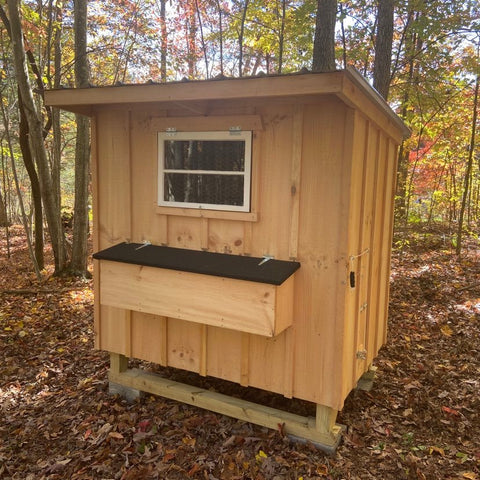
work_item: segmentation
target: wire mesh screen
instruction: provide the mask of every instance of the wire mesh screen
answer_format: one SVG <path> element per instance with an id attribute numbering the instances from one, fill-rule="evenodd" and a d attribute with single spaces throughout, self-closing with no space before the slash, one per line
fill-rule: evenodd
<path id="1" fill-rule="evenodd" d="M 171 202 L 181 202 L 205 204 L 239 206 L 244 205 L 245 140 L 164 140 L 164 200 Z"/>
<path id="2" fill-rule="evenodd" d="M 219 205 L 233 205 L 238 206 L 243 205 L 244 176 L 200 174 L 189 174 L 165 173 L 164 183 L 165 200 L 179 202 Z"/>

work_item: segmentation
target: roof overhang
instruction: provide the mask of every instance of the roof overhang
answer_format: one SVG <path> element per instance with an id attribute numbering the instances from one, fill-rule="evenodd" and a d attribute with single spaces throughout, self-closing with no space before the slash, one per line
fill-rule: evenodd
<path id="1" fill-rule="evenodd" d="M 383 128 L 385 120 L 399 131 L 401 138 L 407 138 L 411 132 L 385 101 L 355 69 L 348 68 L 344 70 L 324 73 L 299 73 L 295 74 L 191 81 L 185 81 L 156 84 L 143 84 L 50 90 L 45 92 L 45 100 L 48 105 L 84 115 L 94 115 L 96 108 L 116 105 L 227 100 L 282 98 L 283 97 L 321 95 L 334 95 L 351 107 L 364 111 L 371 119 L 379 115 L 383 118 L 378 122 Z"/>

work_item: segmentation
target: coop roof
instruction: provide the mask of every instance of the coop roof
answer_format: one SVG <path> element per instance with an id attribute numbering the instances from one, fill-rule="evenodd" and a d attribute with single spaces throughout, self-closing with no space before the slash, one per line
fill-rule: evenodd
<path id="1" fill-rule="evenodd" d="M 382 126 L 386 120 L 406 138 L 411 132 L 385 101 L 354 68 L 324 73 L 308 71 L 284 75 L 264 75 L 252 77 L 211 79 L 207 80 L 182 81 L 166 83 L 126 84 L 122 85 L 81 88 L 64 88 L 45 92 L 46 103 L 51 106 L 86 115 L 93 115 L 96 108 L 109 105 L 144 104 L 178 102 L 280 98 L 284 97 L 318 95 L 334 95 L 351 107 L 362 111 L 371 118 L 377 118 Z M 385 118 L 379 120 L 378 115 Z"/>

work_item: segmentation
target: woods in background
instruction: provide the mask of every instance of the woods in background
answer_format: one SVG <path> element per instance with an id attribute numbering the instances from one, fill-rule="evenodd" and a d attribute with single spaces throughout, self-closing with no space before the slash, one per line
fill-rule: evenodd
<path id="1" fill-rule="evenodd" d="M 353 66 L 367 77 L 413 131 L 411 137 L 403 143 L 399 153 L 396 211 L 397 226 L 407 227 L 413 223 L 446 225 L 460 254 L 462 233 L 471 231 L 479 222 L 480 160 L 476 138 L 478 91 L 480 64 L 480 10 L 476 1 L 406 0 L 351 1 L 323 0 L 226 0 L 116 0 L 108 2 L 97 0 L 10 0 L 0 8 L 0 94 L 2 103 L 0 129 L 0 227 L 21 222 L 30 233 L 31 255 L 38 273 L 43 269 L 43 225 L 45 221 L 55 257 L 55 272 L 87 275 L 89 125 L 87 118 L 49 109 L 43 102 L 43 91 L 48 88 L 134 83 L 205 79 L 221 76 L 243 76 L 297 72 L 304 68 L 320 72 Z M 61 213 L 67 208 L 74 211 L 72 245 L 66 239 Z"/>

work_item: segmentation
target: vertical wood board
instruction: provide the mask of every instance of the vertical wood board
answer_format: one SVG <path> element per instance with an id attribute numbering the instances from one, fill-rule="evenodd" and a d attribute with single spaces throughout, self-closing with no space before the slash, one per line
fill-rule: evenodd
<path id="1" fill-rule="evenodd" d="M 239 383 L 241 383 L 242 337 L 249 334 L 239 334 L 233 330 L 223 329 L 216 327 L 208 327 L 207 350 L 207 375 Z"/>
<path id="2" fill-rule="evenodd" d="M 301 267 L 296 278 L 298 285 L 295 307 L 295 353 L 294 396 L 335 407 L 344 403 L 341 397 L 342 371 L 344 300 L 347 276 L 347 237 L 351 158 L 345 156 L 347 113 L 345 107 L 336 102 L 326 103 L 322 109 L 312 105 L 306 106 L 304 114 L 303 157 L 301 186 L 298 255 Z"/>
<path id="3" fill-rule="evenodd" d="M 379 349 L 383 341 L 379 342 L 379 337 L 383 329 L 383 315 L 380 311 L 380 290 L 383 279 L 381 278 L 382 270 L 382 265 L 385 260 L 381 257 L 383 248 L 384 236 L 384 213 L 386 208 L 385 204 L 386 186 L 385 182 L 388 169 L 388 159 L 386 156 L 386 137 L 380 134 L 378 147 L 379 155 L 377 174 L 375 198 L 376 198 L 374 226 L 372 245 L 372 281 L 369 294 L 371 301 L 370 315 L 372 315 L 371 330 L 369 337 L 373 336 L 374 342 L 374 350 Z"/>
<path id="4" fill-rule="evenodd" d="M 365 176 L 365 157 L 366 123 L 357 111 L 351 114 L 353 125 L 351 133 L 353 137 L 345 140 L 350 147 L 348 156 L 352 159 L 350 189 L 350 200 L 348 222 L 348 254 L 347 265 L 348 269 L 347 283 L 345 291 L 345 301 L 343 349 L 342 387 L 343 395 L 351 390 L 356 361 L 356 354 L 360 343 L 364 343 L 363 313 L 360 308 L 362 301 L 360 294 L 363 281 L 361 269 L 362 249 L 361 234 L 363 227 L 363 219 Z"/>
<path id="5" fill-rule="evenodd" d="M 233 220 L 223 220 L 209 219 L 208 242 L 208 250 L 214 252 L 241 255 L 244 253 L 244 240 L 245 228 L 243 222 L 237 222 Z"/>
<path id="6" fill-rule="evenodd" d="M 290 218 L 290 235 L 289 258 L 296 259 L 298 254 L 299 217 L 300 215 L 300 197 L 301 193 L 300 189 L 301 179 L 302 154 L 303 136 L 303 114 L 304 106 L 301 104 L 296 106 L 293 113 L 292 130 L 292 138 L 291 183 L 291 197 L 292 195 Z"/>
<path id="7" fill-rule="evenodd" d="M 388 160 L 388 167 L 385 174 L 385 194 L 384 201 L 385 207 L 383 221 L 383 238 L 381 254 L 382 259 L 381 272 L 381 282 L 379 292 L 379 301 L 378 316 L 384 320 L 380 325 L 377 337 L 377 346 L 378 348 L 386 342 L 389 294 L 390 274 L 391 248 L 393 233 L 393 212 L 394 204 L 397 157 L 397 150 L 390 139 L 387 139 L 386 152 L 386 156 Z"/>
<path id="8" fill-rule="evenodd" d="M 98 185 L 98 144 L 97 140 L 98 134 L 98 122 L 95 115 L 91 120 L 90 124 L 91 132 L 91 167 L 90 167 L 92 178 L 92 200 L 93 222 L 93 247 L 94 251 L 99 251 L 99 237 L 98 233 L 99 229 L 99 209 L 98 204 L 99 200 Z M 94 301 L 94 348 L 101 349 L 101 329 L 100 304 L 98 301 Z M 98 261 L 93 260 L 93 271 L 94 269 L 93 282 L 94 300 L 99 298 L 100 290 L 99 291 L 100 281 L 100 266 Z"/>
<path id="9" fill-rule="evenodd" d="M 172 318 L 168 319 L 168 365 L 173 367 L 195 372 L 200 374 L 202 345 L 202 325 Z"/>
<path id="10" fill-rule="evenodd" d="M 154 244 L 161 244 L 165 242 L 165 228 L 164 219 L 154 213 L 157 201 L 157 164 L 158 160 L 156 136 L 145 127 L 148 113 L 133 111 L 132 116 L 132 131 L 131 150 L 132 164 L 131 168 L 132 174 L 132 236 L 131 241 L 140 243 L 147 240 Z"/>
<path id="11" fill-rule="evenodd" d="M 131 338 L 125 334 L 129 333 L 130 319 L 130 312 L 124 309 L 108 306 L 100 305 L 100 332 L 101 344 L 100 348 L 107 351 L 127 355 L 131 352 Z"/>
<path id="12" fill-rule="evenodd" d="M 102 249 L 131 238 L 131 179 L 129 133 L 129 117 L 128 112 L 102 111 L 97 116 L 97 137 L 98 164 L 97 168 L 98 182 L 97 188 L 98 202 L 98 209 L 96 213 L 98 220 L 98 247 Z"/>
<path id="13" fill-rule="evenodd" d="M 290 234 L 289 227 L 289 214 L 291 201 L 290 174 L 291 170 L 292 134 L 292 106 L 274 105 L 263 108 L 262 115 L 264 126 L 260 148 L 261 175 L 259 179 L 258 196 L 257 203 L 262 220 L 253 225 L 252 252 L 253 256 L 271 255 L 280 259 L 288 259 Z"/>
<path id="14" fill-rule="evenodd" d="M 369 234 L 369 243 L 371 247 L 371 253 L 368 259 L 368 271 L 369 277 L 367 286 L 366 299 L 368 307 L 367 310 L 367 340 L 366 345 L 367 355 L 366 364 L 371 365 L 375 356 L 377 355 L 379 347 L 376 341 L 376 333 L 378 329 L 377 323 L 384 320 L 377 315 L 378 295 L 375 295 L 378 271 L 374 268 L 378 261 L 377 257 L 378 253 L 375 249 L 375 239 L 379 236 L 378 227 L 379 229 L 378 217 L 379 213 L 377 204 L 381 201 L 378 196 L 381 189 L 382 179 L 379 173 L 382 167 L 379 163 L 385 160 L 381 158 L 381 132 L 374 124 L 370 123 L 369 133 L 368 160 L 369 169 L 371 178 L 370 182 L 371 186 L 370 190 L 371 202 L 371 216 Z"/>
<path id="15" fill-rule="evenodd" d="M 168 220 L 168 245 L 172 247 L 181 248 L 185 248 L 195 250 L 201 250 L 202 245 L 201 240 L 201 236 L 202 228 L 200 218 L 192 218 L 176 216 L 170 216 Z"/>
<path id="16" fill-rule="evenodd" d="M 360 231 L 360 243 L 358 263 L 360 282 L 357 308 L 360 313 L 361 320 L 359 327 L 362 332 L 363 343 L 357 343 L 357 351 L 360 352 L 354 370 L 353 387 L 371 363 L 371 359 L 377 352 L 369 339 L 369 332 L 376 329 L 374 323 L 379 319 L 371 313 L 375 308 L 376 299 L 369 297 L 370 285 L 373 280 L 370 267 L 374 253 L 372 247 L 372 239 L 376 182 L 376 172 L 378 160 L 378 130 L 370 121 L 366 120 L 365 147 L 364 155 L 365 169 L 364 177 L 362 209 L 362 227 Z"/>
<path id="17" fill-rule="evenodd" d="M 96 155 L 95 174 L 97 179 L 95 189 L 97 198 L 93 215 L 96 220 L 95 244 L 98 248 L 102 249 L 131 238 L 131 199 L 130 128 L 129 115 L 128 111 L 110 111 L 102 110 L 97 113 L 96 120 Z M 101 306 L 97 313 L 99 317 L 98 323 L 99 341 L 100 348 L 114 352 L 127 355 L 130 351 L 130 321 L 129 312 L 116 308 Z M 99 299 L 101 293 L 100 286 L 95 293 Z M 99 280 L 101 284 L 101 267 L 99 268 Z"/>
<path id="18" fill-rule="evenodd" d="M 131 347 L 132 357 L 141 359 L 162 365 L 166 365 L 166 354 L 165 349 L 166 343 L 165 318 L 157 315 L 133 311 L 131 320 L 132 324 L 132 332 Z"/>

